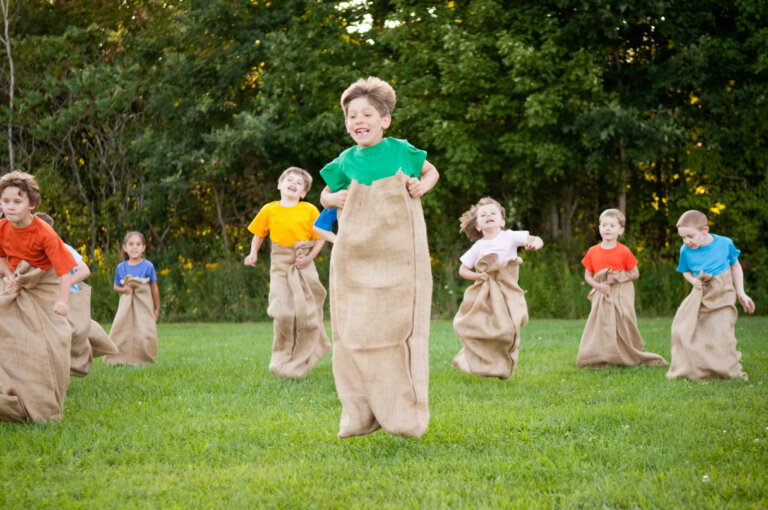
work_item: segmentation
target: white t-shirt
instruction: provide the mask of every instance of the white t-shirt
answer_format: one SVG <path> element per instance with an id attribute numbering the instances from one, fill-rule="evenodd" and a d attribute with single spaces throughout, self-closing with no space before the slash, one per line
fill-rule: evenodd
<path id="1" fill-rule="evenodd" d="M 474 243 L 472 247 L 463 255 L 460 257 L 460 261 L 469 268 L 473 268 L 479 259 L 491 253 L 495 253 L 498 255 L 500 264 L 517 257 L 517 248 L 525 244 L 529 236 L 529 231 L 520 231 L 502 230 L 497 236 L 489 240 L 482 238 Z"/>

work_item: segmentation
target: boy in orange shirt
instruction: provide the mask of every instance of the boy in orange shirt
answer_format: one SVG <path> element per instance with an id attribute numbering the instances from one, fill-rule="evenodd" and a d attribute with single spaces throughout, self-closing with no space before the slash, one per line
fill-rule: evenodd
<path id="1" fill-rule="evenodd" d="M 585 280 L 593 288 L 588 297 L 592 304 L 590 314 L 581 339 L 577 360 L 578 365 L 600 368 L 606 365 L 628 366 L 642 364 L 653 366 L 668 364 L 662 357 L 654 353 L 642 352 L 644 344 L 638 329 L 634 306 L 634 290 L 633 281 L 640 277 L 636 259 L 629 249 L 618 241 L 618 237 L 624 233 L 625 217 L 618 209 L 606 209 L 600 216 L 598 228 L 603 242 L 590 248 L 581 263 L 585 266 Z"/>
<path id="2" fill-rule="evenodd" d="M 75 260 L 53 229 L 32 213 L 40 201 L 39 187 L 31 174 L 15 171 L 0 177 L 0 201 L 5 218 L 0 220 L 0 268 L 4 281 L 0 295 L 0 413 L 0 421 L 17 421 L 61 419 L 64 399 L 69 381 L 71 328 L 65 317 L 69 311 L 71 278 L 69 273 L 76 265 Z"/>
<path id="3" fill-rule="evenodd" d="M 320 213 L 315 206 L 303 200 L 312 183 L 311 175 L 301 168 L 290 167 L 281 174 L 277 187 L 281 194 L 281 199 L 264 205 L 247 229 L 254 234 L 249 255 L 245 257 L 244 265 L 255 266 L 259 249 L 268 234 L 272 242 L 268 315 L 274 319 L 274 338 L 269 369 L 273 374 L 283 377 L 304 378 L 331 348 L 323 323 L 323 305 L 327 293 L 320 280 L 313 260 L 325 244 L 313 230 L 313 223 Z"/>

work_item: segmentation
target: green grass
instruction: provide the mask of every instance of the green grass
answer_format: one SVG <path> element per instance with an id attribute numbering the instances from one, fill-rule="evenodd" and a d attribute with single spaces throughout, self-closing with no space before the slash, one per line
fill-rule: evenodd
<path id="1" fill-rule="evenodd" d="M 305 380 L 282 380 L 268 374 L 272 324 L 160 324 L 160 352 L 156 364 L 143 368 L 106 366 L 97 360 L 89 377 L 71 380 L 62 423 L 52 424 L 0 424 L 0 508 L 556 508 L 765 508 L 768 502 L 768 350 L 765 345 L 768 318 L 740 318 L 736 331 L 749 379 L 700 383 L 664 379 L 665 368 L 579 369 L 574 365 L 584 321 L 535 320 L 524 329 L 518 371 L 510 380 L 480 379 L 451 369 L 450 362 L 460 345 L 448 321 L 433 322 L 431 341 L 430 425 L 422 439 L 403 439 L 381 432 L 342 441 L 336 438 L 340 410 L 328 355 Z M 647 349 L 669 358 L 669 318 L 640 320 Z"/>

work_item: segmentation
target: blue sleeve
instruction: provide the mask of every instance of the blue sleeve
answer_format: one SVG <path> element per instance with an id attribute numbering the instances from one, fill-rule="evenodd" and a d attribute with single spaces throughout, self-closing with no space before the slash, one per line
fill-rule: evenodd
<path id="1" fill-rule="evenodd" d="M 115 275 L 114 284 L 122 286 L 121 279 L 122 281 L 125 277 L 124 267 L 124 263 L 119 263 L 116 269 Z"/>
<path id="2" fill-rule="evenodd" d="M 337 222 L 337 208 L 332 208 L 330 209 L 324 209 L 315 221 L 314 226 L 322 230 L 329 231 L 333 231 L 333 227 Z"/>
<path id="3" fill-rule="evenodd" d="M 740 250 L 736 249 L 734 244 L 732 240 L 728 237 L 728 252 L 727 257 L 729 266 L 734 265 L 738 260 L 740 254 Z"/>
<path id="4" fill-rule="evenodd" d="M 145 261 L 148 266 L 146 270 L 147 275 L 149 278 L 149 282 L 150 284 L 156 281 L 157 280 L 156 275 L 155 269 L 153 265 L 150 261 L 146 260 Z"/>
<path id="5" fill-rule="evenodd" d="M 687 258 L 686 249 L 685 245 L 682 245 L 680 250 L 679 263 L 677 268 L 677 272 L 683 273 L 691 271 Z"/>

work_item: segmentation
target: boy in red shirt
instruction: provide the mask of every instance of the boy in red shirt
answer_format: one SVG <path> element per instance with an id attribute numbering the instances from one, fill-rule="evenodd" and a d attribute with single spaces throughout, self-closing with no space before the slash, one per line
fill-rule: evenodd
<path id="1" fill-rule="evenodd" d="M 34 215 L 34 209 L 39 205 L 40 199 L 39 188 L 33 176 L 24 172 L 15 171 L 5 175 L 0 180 L 0 199 L 5 218 L 0 221 L 0 270 L 6 279 L 6 285 L 14 292 L 19 292 L 22 286 L 15 280 L 14 272 L 21 261 L 25 260 L 32 266 L 45 271 L 53 267 L 59 278 L 59 297 L 54 306 L 54 312 L 61 315 L 67 315 L 71 282 L 70 272 L 77 264 L 52 227 Z"/>
<path id="2" fill-rule="evenodd" d="M 606 365 L 628 366 L 642 364 L 654 366 L 668 364 L 661 356 L 652 353 L 642 352 L 644 343 L 638 329 L 634 306 L 634 287 L 632 282 L 639 277 L 637 261 L 629 249 L 618 241 L 618 237 L 624 233 L 625 217 L 618 209 L 606 209 L 600 216 L 599 231 L 602 239 L 601 243 L 590 248 L 581 263 L 585 266 L 585 280 L 593 288 L 588 297 L 592 303 L 591 311 L 582 337 L 577 358 L 577 365 L 600 368 Z"/>

